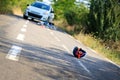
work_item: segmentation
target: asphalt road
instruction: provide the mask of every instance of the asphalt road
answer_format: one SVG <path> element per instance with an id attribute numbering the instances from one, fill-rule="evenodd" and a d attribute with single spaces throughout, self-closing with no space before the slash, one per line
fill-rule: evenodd
<path id="1" fill-rule="evenodd" d="M 97 53 L 76 40 L 69 35 L 63 32 L 56 30 L 52 30 L 39 25 L 35 22 L 27 20 L 21 19 L 23 18 L 19 16 L 1 15 L 0 16 L 0 80 L 120 80 L 120 67 L 119 67 L 112 63 L 102 56 L 98 54 Z M 87 54 L 84 58 L 78 59 L 77 59 L 72 55 L 72 51 L 75 46 L 77 46 L 82 47 L 85 51 L 86 49 Z"/>

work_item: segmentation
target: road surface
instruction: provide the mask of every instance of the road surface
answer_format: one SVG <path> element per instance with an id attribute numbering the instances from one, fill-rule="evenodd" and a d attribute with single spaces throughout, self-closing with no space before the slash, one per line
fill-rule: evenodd
<path id="1" fill-rule="evenodd" d="M 27 20 L 21 19 L 23 18 L 19 16 L 1 15 L 0 16 L 0 80 L 120 80 L 120 68 L 112 63 L 102 56 L 98 54 L 80 42 L 79 42 L 72 37 L 66 33 L 56 30 L 49 29 L 39 25 L 35 22 Z M 86 49 L 87 54 L 84 58 L 78 59 L 77 59 L 72 55 L 72 51 L 75 46 L 77 46 L 82 47 L 85 51 Z"/>

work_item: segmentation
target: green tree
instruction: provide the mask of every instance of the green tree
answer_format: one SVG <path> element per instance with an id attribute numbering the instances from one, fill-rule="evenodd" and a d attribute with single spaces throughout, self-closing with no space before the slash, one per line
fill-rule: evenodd
<path id="1" fill-rule="evenodd" d="M 81 30 L 86 28 L 87 24 L 87 16 L 89 11 L 87 7 L 84 6 L 86 5 L 79 3 L 81 2 L 74 2 L 77 0 L 59 0 L 57 1 L 55 0 L 54 8 L 56 16 L 56 19 L 60 20 L 58 19 L 65 19 L 63 20 L 67 21 L 68 25 L 71 25 L 69 26 L 74 27 L 74 33 L 79 33 Z"/>
<path id="2" fill-rule="evenodd" d="M 9 5 L 9 1 L 7 0 L 0 0 L 0 14 L 5 14 L 9 12 L 11 13 L 11 6 Z"/>
<path id="3" fill-rule="evenodd" d="M 35 0 L 0 0 L 0 12 L 9 11 L 7 12 L 12 11 L 13 8 L 18 7 L 20 7 L 23 11 L 27 6 L 27 4 L 29 4 L 33 2 Z"/>
<path id="4" fill-rule="evenodd" d="M 57 0 L 59 1 L 54 0 L 54 2 L 55 2 L 53 6 L 55 11 L 56 17 L 56 19 L 64 18 L 64 12 L 70 9 L 70 8 L 74 8 L 72 7 L 76 4 L 74 4 L 75 0 Z"/>
<path id="5" fill-rule="evenodd" d="M 90 8 L 89 19 L 90 24 L 88 28 L 90 32 L 95 33 L 93 34 L 105 40 L 110 40 L 115 41 L 120 40 L 120 35 L 119 37 L 120 33 L 120 11 L 119 13 L 120 9 L 120 5 L 118 4 L 118 0 L 91 0 L 91 4 Z"/>
<path id="6" fill-rule="evenodd" d="M 88 14 L 89 11 L 88 8 L 85 7 L 85 5 L 81 4 L 79 6 L 75 6 L 69 10 L 68 9 L 65 13 L 65 17 L 69 25 L 75 26 L 74 31 L 75 33 L 79 33 L 81 30 L 86 29 L 87 23 L 88 18 L 87 20 L 88 16 L 87 18 Z"/>

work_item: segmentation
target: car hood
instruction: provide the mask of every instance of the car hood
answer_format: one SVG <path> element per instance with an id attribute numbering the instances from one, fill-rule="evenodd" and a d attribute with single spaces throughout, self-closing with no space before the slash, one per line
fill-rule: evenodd
<path id="1" fill-rule="evenodd" d="M 49 13 L 49 11 L 47 10 L 41 9 L 33 6 L 29 6 L 29 8 L 28 6 L 29 12 L 33 12 L 33 13 L 41 15 L 45 15 L 45 13 Z"/>

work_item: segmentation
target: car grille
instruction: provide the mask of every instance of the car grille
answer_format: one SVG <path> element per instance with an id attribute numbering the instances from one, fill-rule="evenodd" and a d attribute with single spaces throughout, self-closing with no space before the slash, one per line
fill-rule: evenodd
<path id="1" fill-rule="evenodd" d="M 42 16 L 35 14 L 28 12 L 28 15 L 34 17 L 38 18 L 42 18 Z"/>

